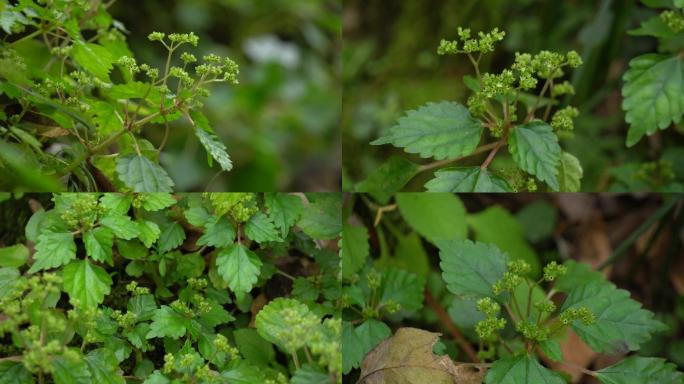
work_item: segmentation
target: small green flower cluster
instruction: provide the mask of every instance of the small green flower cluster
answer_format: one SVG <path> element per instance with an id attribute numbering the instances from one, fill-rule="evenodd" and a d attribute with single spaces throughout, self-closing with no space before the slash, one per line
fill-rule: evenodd
<path id="1" fill-rule="evenodd" d="M 520 333 L 526 340 L 540 342 L 548 339 L 550 332 L 548 328 L 539 325 L 533 322 L 529 321 L 521 321 L 516 324 L 516 331 Z"/>
<path id="2" fill-rule="evenodd" d="M 236 222 L 240 223 L 245 222 L 250 219 L 253 215 L 257 213 L 259 209 L 257 205 L 256 194 L 252 193 L 208 193 L 204 196 L 208 196 L 216 214 L 222 216 L 227 214 L 231 216 Z"/>
<path id="3" fill-rule="evenodd" d="M 596 321 L 596 316 L 588 307 L 580 306 L 582 307 L 570 308 L 562 312 L 559 317 L 561 323 L 565 325 L 569 325 L 578 320 L 582 322 L 585 325 L 593 325 Z"/>
<path id="4" fill-rule="evenodd" d="M 527 53 L 516 53 L 514 62 L 510 68 L 503 69 L 499 74 L 486 73 L 480 74 L 479 65 L 482 54 L 492 52 L 494 48 L 494 44 L 504 38 L 505 33 L 496 29 L 488 33 L 479 32 L 478 39 L 471 38 L 471 30 L 459 28 L 458 32 L 460 41 L 441 40 L 437 53 L 441 55 L 452 54 L 466 54 L 475 67 L 479 83 L 473 94 L 467 99 L 467 107 L 474 116 L 484 118 L 491 133 L 494 138 L 502 138 L 507 132 L 511 124 L 518 120 L 517 105 L 520 93 L 526 91 L 536 89 L 539 84 L 539 80 L 545 80 L 545 84 L 541 93 L 540 98 L 548 90 L 552 98 L 574 94 L 574 89 L 571 84 L 566 81 L 556 85 L 553 80 L 565 75 L 564 67 L 576 68 L 582 64 L 582 58 L 577 52 L 571 51 L 566 54 L 562 54 L 544 50 L 534 55 Z M 564 126 L 563 132 L 568 132 L 572 130 L 567 118 L 571 113 L 566 111 L 558 115 L 556 124 Z M 494 101 L 503 105 L 503 116 L 497 115 L 492 108 Z M 472 53 L 479 52 L 479 56 L 475 58 Z M 463 49 L 458 49 L 461 44 Z"/>
<path id="5" fill-rule="evenodd" d="M 150 41 L 158 41 L 160 42 L 169 49 L 173 49 L 183 44 L 189 44 L 195 47 L 199 44 L 199 37 L 192 32 L 188 33 L 178 34 L 180 33 L 173 33 L 168 35 L 168 39 L 171 44 L 167 44 L 165 40 L 167 36 L 165 33 L 154 31 L 147 36 Z"/>
<path id="6" fill-rule="evenodd" d="M 505 318 L 499 318 L 498 315 L 500 312 L 501 308 L 499 304 L 489 297 L 478 299 L 476 306 L 477 310 L 485 314 L 486 318 L 478 322 L 475 328 L 476 332 L 481 339 L 487 341 L 493 341 L 497 339 L 499 331 L 505 328 L 506 322 Z"/>
<path id="7" fill-rule="evenodd" d="M 561 265 L 553 261 L 546 265 L 543 272 L 544 276 L 544 280 L 548 282 L 553 282 L 558 278 L 562 276 L 567 272 L 567 268 L 565 265 Z"/>
<path id="8" fill-rule="evenodd" d="M 308 345 L 314 335 L 316 330 L 319 326 L 320 320 L 315 314 L 311 312 L 304 306 L 294 306 L 281 309 L 283 322 L 275 331 L 276 338 L 283 341 L 283 345 L 287 351 L 294 352 Z"/>
<path id="9" fill-rule="evenodd" d="M 86 231 L 92 228 L 100 215 L 104 213 L 105 209 L 99 205 L 98 197 L 96 194 L 84 193 L 80 194 L 68 193 L 57 195 L 52 199 L 55 201 L 55 209 L 59 214 L 61 219 L 72 229 L 78 229 L 82 231 Z"/>
<path id="10" fill-rule="evenodd" d="M 556 131 L 559 136 L 566 138 L 570 138 L 573 136 L 574 124 L 573 119 L 579 116 L 579 109 L 569 106 L 555 112 L 552 118 L 551 123 L 552 128 Z"/>
<path id="11" fill-rule="evenodd" d="M 150 292 L 149 288 L 145 287 L 139 287 L 137 282 L 135 281 L 131 281 L 131 282 L 127 284 L 125 288 L 128 292 L 132 292 L 133 296 L 138 296 L 143 295 L 151 293 Z"/>
<path id="12" fill-rule="evenodd" d="M 455 40 L 441 40 L 437 53 L 441 55 L 464 53 L 468 53 L 469 54 L 477 52 L 481 53 L 489 53 L 494 51 L 494 44 L 503 40 L 506 34 L 497 28 L 487 33 L 481 32 L 478 33 L 477 38 L 473 38 L 470 28 L 465 28 L 458 27 L 458 33 L 463 49 L 461 50 L 458 49 L 459 43 Z"/>
<path id="13" fill-rule="evenodd" d="M 661 13 L 660 18 L 673 32 L 678 33 L 684 31 L 684 14 L 679 11 L 668 10 Z"/>
<path id="14" fill-rule="evenodd" d="M 503 276 L 499 281 L 495 282 L 492 288 L 492 292 L 496 295 L 499 295 L 505 292 L 512 292 L 516 287 L 522 283 L 524 278 L 522 276 L 530 272 L 531 266 L 523 260 L 515 260 L 508 263 L 508 270 L 504 272 Z"/>
<path id="15" fill-rule="evenodd" d="M 340 354 L 341 344 L 342 323 L 341 319 L 327 318 L 321 324 L 314 332 L 309 343 L 311 348 L 311 352 L 319 357 L 318 361 L 321 366 L 327 367 L 329 372 L 341 375 L 342 369 L 342 362 L 339 358 Z M 341 380 L 340 376 L 337 380 Z"/>

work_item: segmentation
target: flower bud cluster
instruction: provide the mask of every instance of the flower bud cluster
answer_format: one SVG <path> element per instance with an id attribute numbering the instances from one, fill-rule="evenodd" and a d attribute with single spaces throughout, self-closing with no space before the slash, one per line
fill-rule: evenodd
<path id="1" fill-rule="evenodd" d="M 593 325 L 596 321 L 596 316 L 588 307 L 580 306 L 582 307 L 570 308 L 562 312 L 559 317 L 561 323 L 565 325 L 569 325 L 578 320 L 582 322 L 585 325 Z"/>
<path id="2" fill-rule="evenodd" d="M 209 193 L 208 195 L 216 214 L 221 215 L 229 214 L 236 222 L 240 223 L 245 222 L 250 219 L 253 215 L 257 213 L 259 209 L 257 205 L 256 196 L 254 193 Z"/>
<path id="3" fill-rule="evenodd" d="M 549 330 L 532 322 L 526 321 L 522 321 L 516 324 L 516 329 L 525 339 L 530 340 L 539 341 L 543 341 L 547 339 L 549 335 Z"/>
<path id="4" fill-rule="evenodd" d="M 566 108 L 556 111 L 552 118 L 551 123 L 552 128 L 559 134 L 561 134 L 566 137 L 571 136 L 574 129 L 574 123 L 573 119 L 580 115 L 578 109 L 570 106 L 566 107 Z"/>
<path id="5" fill-rule="evenodd" d="M 134 295 L 132 296 L 137 296 L 147 294 L 151 293 L 150 292 L 149 288 L 145 287 L 139 287 L 137 282 L 136 281 L 132 281 L 125 286 L 125 287 L 127 291 L 132 293 Z"/>
<path id="6" fill-rule="evenodd" d="M 506 324 L 506 320 L 502 318 L 498 318 L 501 308 L 492 298 L 486 297 L 478 300 L 476 304 L 477 310 L 485 314 L 486 318 L 478 322 L 475 328 L 476 332 L 481 339 L 487 341 L 494 341 L 497 337 L 497 333 L 504 328 Z"/>
<path id="7" fill-rule="evenodd" d="M 562 276 L 567 272 L 567 267 L 564 265 L 560 265 L 554 261 L 547 264 L 544 268 L 543 274 L 544 276 L 544 280 L 548 282 L 553 282 L 558 278 Z"/>
<path id="8" fill-rule="evenodd" d="M 678 33 L 684 31 L 684 16 L 681 12 L 669 10 L 661 13 L 660 18 L 673 32 Z"/>

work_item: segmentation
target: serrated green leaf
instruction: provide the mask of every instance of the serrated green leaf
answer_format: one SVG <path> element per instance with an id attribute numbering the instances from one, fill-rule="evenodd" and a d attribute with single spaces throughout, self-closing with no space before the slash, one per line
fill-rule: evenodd
<path id="1" fill-rule="evenodd" d="M 207 119 L 200 111 L 191 111 L 190 115 L 193 120 L 195 128 L 194 132 L 197 137 L 209 155 L 218 162 L 221 168 L 225 171 L 230 171 L 233 166 L 229 156 L 227 152 L 227 148 L 210 127 Z"/>
<path id="2" fill-rule="evenodd" d="M 88 231 L 83 235 L 83 239 L 87 255 L 97 261 L 103 262 L 107 262 L 108 264 L 113 266 L 112 249 L 114 242 L 114 234 L 110 229 L 103 227 L 97 227 Z"/>
<path id="3" fill-rule="evenodd" d="M 23 244 L 17 244 L 11 246 L 0 248 L 0 267 L 13 267 L 17 268 L 25 264 L 28 258 L 29 254 L 28 248 Z"/>
<path id="4" fill-rule="evenodd" d="M 536 176 L 537 178 L 546 183 L 555 191 L 559 191 L 558 173 L 561 157 L 561 149 L 558 143 L 558 139 L 551 126 L 544 122 L 536 120 L 519 126 L 512 130 L 508 140 L 509 150 L 514 160 L 522 170 Z"/>
<path id="5" fill-rule="evenodd" d="M 392 304 L 399 304 L 401 310 L 412 312 L 420 309 L 423 305 L 423 293 L 425 281 L 414 274 L 399 268 L 390 267 L 382 271 L 382 275 L 380 290 L 380 298 L 379 305 L 382 306 Z"/>
<path id="6" fill-rule="evenodd" d="M 261 337 L 255 329 L 245 328 L 238 328 L 233 333 L 236 346 L 242 355 L 249 361 L 256 365 L 263 366 L 269 366 L 275 359 L 275 352 L 272 344 Z"/>
<path id="7" fill-rule="evenodd" d="M 282 238 L 286 237 L 289 230 L 297 221 L 301 216 L 304 209 L 303 203 L 300 197 L 283 193 L 266 193 L 264 196 L 264 203 L 268 213 L 276 227 L 280 229 Z"/>
<path id="8" fill-rule="evenodd" d="M 102 268 L 96 265 L 91 264 L 88 260 L 79 260 L 71 263 L 64 267 L 62 276 L 64 289 L 68 294 L 71 300 L 78 300 L 81 306 L 86 309 L 91 309 L 95 308 L 104 301 L 104 297 L 111 291 L 112 280 L 108 273 Z"/>
<path id="9" fill-rule="evenodd" d="M 614 353 L 638 350 L 641 344 L 649 340 L 652 333 L 664 329 L 664 324 L 654 319 L 654 314 L 647 310 L 643 309 L 640 303 L 631 299 L 628 291 L 617 289 L 612 283 L 605 281 L 593 281 L 587 284 L 575 287 L 569 294 L 561 310 L 583 306 L 589 308 L 596 316 L 596 324 L 585 325 L 580 321 L 575 321 L 572 326 L 576 334 L 595 351 L 610 354 Z"/>
<path id="10" fill-rule="evenodd" d="M 115 242 L 117 248 L 120 255 L 125 258 L 131 260 L 141 260 L 145 258 L 148 253 L 148 249 L 142 244 L 136 240 L 127 240 L 117 239 Z"/>
<path id="11" fill-rule="evenodd" d="M 150 325 L 150 330 L 146 337 L 148 339 L 162 337 L 169 337 L 176 340 L 186 334 L 186 323 L 184 318 L 170 307 L 165 305 L 164 305 L 155 311 L 152 322 Z"/>
<path id="12" fill-rule="evenodd" d="M 565 274 L 557 279 L 554 284 L 554 289 L 563 292 L 568 293 L 577 287 L 583 286 L 595 281 L 604 281 L 605 277 L 600 272 L 593 270 L 589 264 L 576 262 L 573 260 L 568 260 L 563 264 L 568 268 Z"/>
<path id="13" fill-rule="evenodd" d="M 51 362 L 54 370 L 52 374 L 55 384 L 92 384 L 92 377 L 85 360 L 72 360 L 63 356 L 58 356 Z"/>
<path id="14" fill-rule="evenodd" d="M 444 239 L 465 238 L 467 233 L 467 227 L 465 219 L 466 215 L 465 207 L 461 201 L 457 196 L 445 193 L 399 193 L 395 197 L 399 210 L 406 221 L 415 231 L 430 241 L 434 242 L 440 239 Z"/>
<path id="15" fill-rule="evenodd" d="M 616 364 L 600 370 L 596 372 L 596 377 L 604 384 L 659 384 L 663 383 L 680 384 L 684 383 L 684 374 L 677 371 L 675 364 L 667 363 L 665 359 L 634 356 L 630 356 Z"/>
<path id="16" fill-rule="evenodd" d="M 171 193 L 146 193 L 139 196 L 141 200 L 143 209 L 150 211 L 158 211 L 176 204 L 176 201 Z"/>
<path id="17" fill-rule="evenodd" d="M 93 121 L 97 129 L 97 134 L 101 137 L 107 137 L 123 129 L 123 122 L 117 114 L 116 105 L 103 101 L 99 101 L 92 104 L 89 111 L 93 116 Z"/>
<path id="18" fill-rule="evenodd" d="M 364 266 L 369 254 L 369 245 L 368 240 L 369 236 L 366 227 L 360 226 L 353 226 L 349 224 L 344 224 L 342 234 L 340 241 L 340 254 L 342 265 L 342 274 L 343 278 L 350 278 Z"/>
<path id="19" fill-rule="evenodd" d="M 481 192 L 485 193 L 496 192 L 510 192 L 512 191 L 507 181 L 486 169 L 478 167 L 457 167 L 453 168 L 446 168 L 435 172 L 435 178 L 429 181 L 424 185 L 428 192 Z"/>
<path id="20" fill-rule="evenodd" d="M 23 363 L 19 362 L 9 361 L 0 361 L 0 384 L 34 384 L 35 382 L 31 373 L 24 367 Z"/>
<path id="21" fill-rule="evenodd" d="M 105 348 L 101 348 L 89 352 L 84 358 L 90 372 L 94 381 L 98 383 L 109 384 L 125 384 L 126 382 L 122 376 L 118 372 L 119 368 L 117 359 L 113 352 Z"/>
<path id="22" fill-rule="evenodd" d="M 4 267 L 0 269 L 0 297 L 4 296 L 10 292 L 13 288 L 15 283 L 18 279 L 20 275 L 19 271 L 14 268 L 8 268 Z"/>
<path id="23" fill-rule="evenodd" d="M 154 163 L 145 157 L 134 154 L 129 154 L 124 156 L 119 156 L 116 160 L 116 171 L 121 181 L 135 192 L 171 192 L 173 188 L 174 183 L 162 167 Z"/>
<path id="24" fill-rule="evenodd" d="M 392 332 L 390 328 L 383 322 L 375 319 L 370 319 L 365 321 L 355 328 L 350 322 L 345 322 L 343 326 L 343 340 L 342 345 L 343 367 L 343 373 L 348 373 L 353 368 L 359 368 L 362 361 L 365 356 L 382 341 L 391 336 Z"/>
<path id="25" fill-rule="evenodd" d="M 108 213 L 115 213 L 119 215 L 125 215 L 130 209 L 131 205 L 133 201 L 133 196 L 128 194 L 112 193 L 106 193 L 101 196 L 100 201 L 101 206 L 105 208 Z"/>
<path id="26" fill-rule="evenodd" d="M 628 31 L 628 35 L 639 36 L 651 36 L 659 38 L 669 38 L 673 37 L 677 35 L 663 20 L 659 15 L 653 16 L 652 17 L 641 23 L 640 27 L 636 29 Z"/>
<path id="27" fill-rule="evenodd" d="M 440 251 L 440 264 L 443 279 L 449 290 L 456 295 L 477 298 L 493 296 L 492 285 L 503 277 L 503 273 L 507 270 L 508 256 L 493 244 L 476 243 L 467 240 L 440 240 L 436 244 Z"/>
<path id="28" fill-rule="evenodd" d="M 152 318 L 157 308 L 153 294 L 143 294 L 141 295 L 134 296 L 129 299 L 127 306 L 128 311 L 135 313 L 137 321 L 146 321 Z"/>
<path id="29" fill-rule="evenodd" d="M 379 204 L 386 204 L 391 198 L 394 193 L 401 191 L 408 182 L 419 173 L 419 167 L 417 164 L 398 156 L 392 156 L 390 159 L 371 172 L 367 179 L 357 184 L 355 190 L 362 193 L 369 193 Z"/>
<path id="30" fill-rule="evenodd" d="M 548 369 L 543 366 L 533 357 L 526 355 L 501 359 L 493 363 L 489 370 L 485 379 L 485 384 L 514 384 L 527 383 L 550 384 L 566 384 L 566 380 L 559 374 Z"/>
<path id="31" fill-rule="evenodd" d="M 155 370 L 150 376 L 146 378 L 143 384 L 168 384 L 172 382 L 164 375 L 159 371 Z"/>
<path id="32" fill-rule="evenodd" d="M 332 239 L 338 236 L 342 229 L 342 221 L 340 216 L 342 208 L 342 197 L 340 194 L 319 193 L 315 194 L 307 194 L 315 199 L 304 210 L 300 219 L 298 225 L 305 233 L 315 239 Z"/>
<path id="33" fill-rule="evenodd" d="M 113 67 L 114 58 L 108 50 L 100 45 L 93 43 L 88 43 L 78 40 L 73 44 L 73 48 L 71 51 L 71 55 L 75 62 L 79 64 L 83 68 L 97 77 L 101 80 L 106 82 L 110 82 L 109 73 Z"/>
<path id="34" fill-rule="evenodd" d="M 248 363 L 243 360 L 242 361 L 238 361 L 228 369 L 221 372 L 221 377 L 228 379 L 228 382 L 232 384 L 249 384 L 265 382 L 266 379 L 262 367 L 256 366 Z"/>
<path id="35" fill-rule="evenodd" d="M 218 268 L 218 272 L 221 276 L 228 284 L 232 291 L 236 293 L 244 293 L 249 292 L 257 281 L 262 263 L 258 256 L 253 252 L 248 249 L 242 244 L 238 243 L 230 246 L 222 250 L 217 257 L 216 262 Z"/>
<path id="36" fill-rule="evenodd" d="M 185 210 L 184 215 L 187 221 L 192 225 L 196 227 L 204 227 L 209 221 L 214 219 L 214 218 L 205 206 L 203 200 L 200 195 L 192 194 L 188 196 L 188 208 Z"/>
<path id="37" fill-rule="evenodd" d="M 684 113 L 684 67 L 681 55 L 674 56 L 655 54 L 647 54 L 632 59 L 624 76 L 623 99 L 622 107 L 626 114 L 625 119 L 630 126 L 626 142 L 628 147 L 635 145 L 645 135 L 651 135 L 659 130 L 664 130 L 674 123 L 679 123 Z"/>
<path id="38" fill-rule="evenodd" d="M 563 361 L 563 354 L 559 343 L 555 340 L 551 339 L 547 339 L 539 343 L 539 346 L 542 352 L 549 358 L 554 361 Z"/>
<path id="39" fill-rule="evenodd" d="M 513 215 L 506 209 L 497 205 L 489 207 L 482 211 L 477 213 L 468 215 L 467 220 L 475 235 L 475 240 L 482 243 L 488 243 L 496 245 L 499 249 L 508 255 L 513 260 L 524 260 L 530 265 L 531 269 L 529 276 L 536 280 L 541 274 L 541 265 L 539 257 L 535 251 L 528 243 L 524 235 L 523 229 Z"/>
<path id="40" fill-rule="evenodd" d="M 65 233 L 45 231 L 38 237 L 38 241 L 35 248 L 36 251 L 33 256 L 34 263 L 28 272 L 33 273 L 45 269 L 55 268 L 66 264 L 76 257 L 76 245 L 74 241 L 73 234 L 69 233 Z"/>
<path id="41" fill-rule="evenodd" d="M 579 161 L 575 156 L 564 151 L 561 156 L 558 175 L 559 183 L 559 190 L 562 192 L 579 192 L 581 187 L 581 180 L 583 176 L 583 170 Z"/>
<path id="42" fill-rule="evenodd" d="M 150 248 L 154 242 L 158 240 L 161 233 L 161 229 L 159 227 L 155 222 L 145 220 L 140 218 L 136 220 L 139 229 L 138 237 L 145 247 Z"/>
<path id="43" fill-rule="evenodd" d="M 483 130 L 483 126 L 481 122 L 471 116 L 467 108 L 457 103 L 449 102 L 441 102 L 437 103 L 429 103 L 416 110 L 408 111 L 405 117 L 400 118 L 398 124 L 391 128 L 387 135 L 376 140 L 371 143 L 373 145 L 392 144 L 397 147 L 404 148 L 406 152 L 419 154 L 423 158 L 433 157 L 438 160 L 463 156 L 472 153 L 479 143 Z"/>
<path id="44" fill-rule="evenodd" d="M 291 384 L 327 384 L 331 383 L 331 379 L 330 375 L 326 372 L 322 370 L 311 365 L 305 364 L 301 368 L 296 370 L 293 375 L 291 380 Z"/>
<path id="45" fill-rule="evenodd" d="M 138 236 L 140 232 L 138 224 L 132 221 L 130 217 L 125 215 L 119 215 L 116 214 L 103 217 L 100 222 L 103 226 L 111 230 L 117 238 L 128 240 L 132 239 Z"/>
<path id="46" fill-rule="evenodd" d="M 173 221 L 166 224 L 162 227 L 158 245 L 158 251 L 161 253 L 165 253 L 180 246 L 184 241 L 186 237 L 186 234 L 181 225 L 177 222 Z"/>
<path id="47" fill-rule="evenodd" d="M 230 221 L 224 216 L 219 217 L 212 217 L 206 225 L 206 228 L 204 232 L 197 242 L 198 245 L 203 245 L 215 247 L 227 247 L 235 242 L 236 233 Z"/>
<path id="48" fill-rule="evenodd" d="M 274 241 L 282 241 L 274 224 L 267 215 L 261 212 L 258 212 L 248 220 L 244 227 L 245 235 L 250 239 L 259 243 Z"/>

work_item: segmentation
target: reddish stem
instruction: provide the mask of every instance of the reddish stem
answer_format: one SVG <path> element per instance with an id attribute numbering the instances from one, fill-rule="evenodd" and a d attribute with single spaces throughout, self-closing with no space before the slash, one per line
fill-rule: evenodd
<path id="1" fill-rule="evenodd" d="M 432 295 L 430 291 L 426 289 L 424 293 L 425 301 L 435 312 L 443 325 L 466 354 L 473 363 L 480 363 L 480 359 L 478 357 L 476 352 L 472 346 L 464 337 L 458 328 L 453 322 L 450 317 L 437 300 Z"/>

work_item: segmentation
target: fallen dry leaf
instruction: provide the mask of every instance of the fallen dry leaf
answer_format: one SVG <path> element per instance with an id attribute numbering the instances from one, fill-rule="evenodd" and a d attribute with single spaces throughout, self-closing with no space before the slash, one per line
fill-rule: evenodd
<path id="1" fill-rule="evenodd" d="M 481 384 L 486 371 L 486 364 L 455 364 L 446 356 L 436 356 L 433 352 L 433 347 L 439 338 L 440 334 L 413 328 L 400 328 L 394 335 L 381 343 L 366 356 L 362 364 L 359 384 Z"/>

